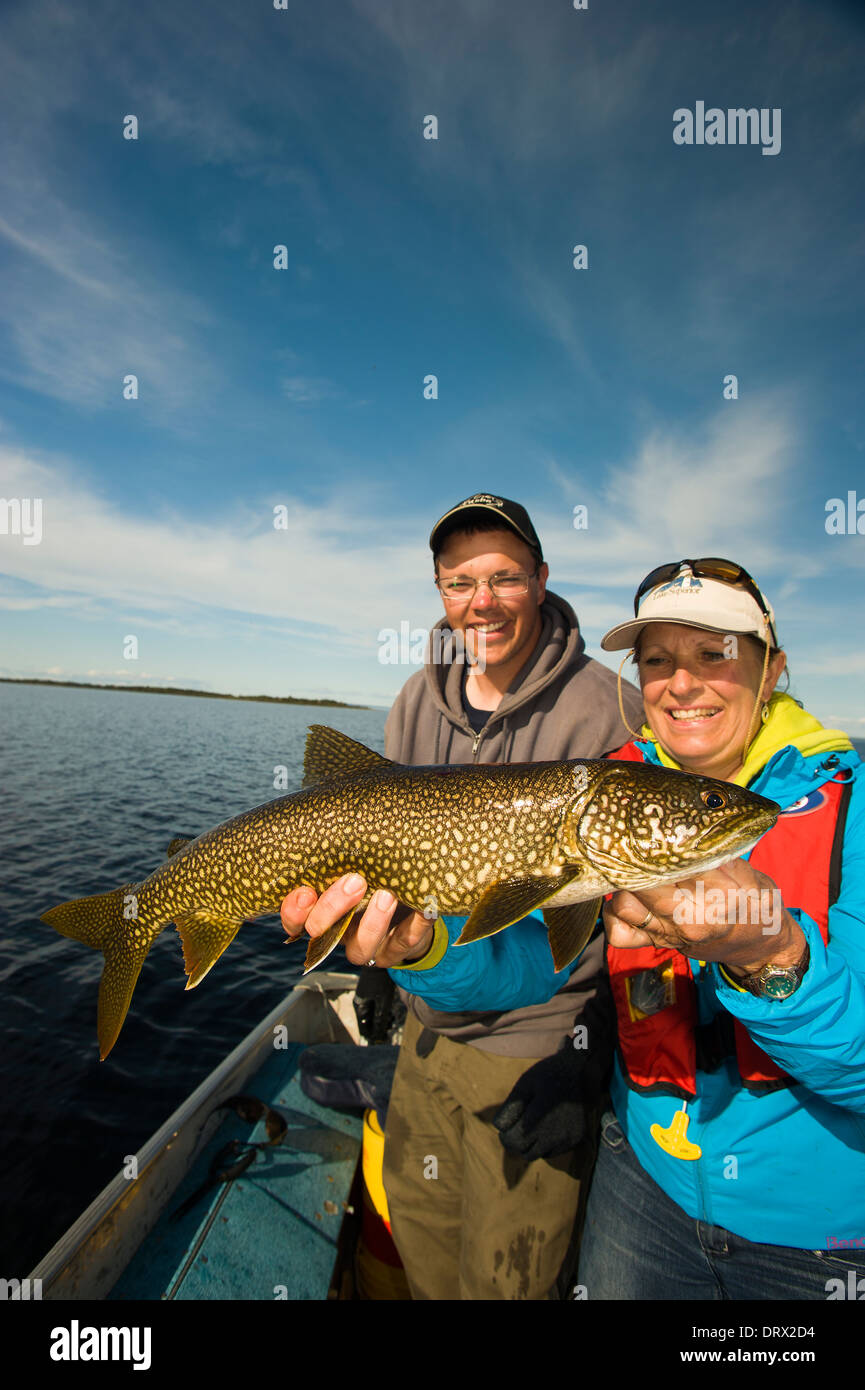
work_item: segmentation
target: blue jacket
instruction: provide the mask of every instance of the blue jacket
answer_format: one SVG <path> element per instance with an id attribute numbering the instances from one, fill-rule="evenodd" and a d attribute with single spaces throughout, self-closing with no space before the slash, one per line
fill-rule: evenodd
<path id="1" fill-rule="evenodd" d="M 637 1093 L 627 1086 L 617 1059 L 610 1091 L 617 1116 L 644 1169 L 691 1217 L 723 1227 L 751 1241 L 817 1250 L 865 1237 L 865 766 L 854 751 L 838 753 L 840 768 L 850 768 L 853 780 L 844 836 L 841 894 L 829 913 L 829 946 L 825 946 L 816 924 L 805 913 L 793 912 L 807 937 L 811 951 L 810 966 L 798 990 L 786 1001 L 767 1001 L 730 987 L 715 965 L 692 964 L 702 1023 L 723 1007 L 744 1023 L 755 1042 L 798 1081 L 788 1088 L 757 1096 L 743 1089 L 733 1057 L 713 1073 L 697 1072 L 697 1096 L 690 1106 L 688 1137 L 703 1149 L 699 1160 L 679 1160 L 665 1153 L 649 1135 L 652 1123 L 668 1128 L 679 1102 L 669 1096 Z M 433 969 L 395 972 L 401 986 L 424 996 L 435 1008 L 510 1008 L 546 1000 L 566 976 L 554 972 L 542 922 L 534 915 L 471 947 L 449 949 Z M 812 790 L 824 754 L 806 757 L 789 745 L 774 755 L 749 785 L 785 808 Z M 638 744 L 648 761 L 659 762 L 653 742 Z M 446 922 L 451 939 L 459 933 L 464 918 Z"/>

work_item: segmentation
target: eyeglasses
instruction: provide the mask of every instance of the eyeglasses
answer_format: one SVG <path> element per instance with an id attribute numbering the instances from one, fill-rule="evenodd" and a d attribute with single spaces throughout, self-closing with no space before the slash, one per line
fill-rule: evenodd
<path id="1" fill-rule="evenodd" d="M 486 578 L 475 578 L 464 575 L 459 575 L 446 579 L 438 579 L 434 581 L 445 602 L 464 602 L 473 597 L 479 585 L 487 584 L 493 596 L 500 599 L 515 598 L 528 592 L 530 579 L 537 577 L 537 570 L 530 575 L 525 572 L 502 573 Z"/>
<path id="2" fill-rule="evenodd" d="M 645 577 L 637 589 L 634 600 L 634 615 L 638 617 L 640 601 L 647 592 L 663 583 L 672 580 L 683 568 L 688 568 L 695 577 L 713 579 L 731 586 L 744 588 L 754 599 L 767 621 L 772 637 L 773 645 L 777 645 L 777 635 L 771 613 L 757 584 L 744 568 L 734 562 L 717 557 L 686 559 L 658 566 Z"/>

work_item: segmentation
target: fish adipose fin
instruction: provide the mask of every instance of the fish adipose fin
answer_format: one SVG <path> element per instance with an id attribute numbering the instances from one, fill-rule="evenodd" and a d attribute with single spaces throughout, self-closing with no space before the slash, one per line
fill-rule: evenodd
<path id="1" fill-rule="evenodd" d="M 495 883 L 487 890 L 466 921 L 456 945 L 467 944 L 494 934 L 526 916 L 558 893 L 580 875 L 581 869 L 577 866 L 567 868 L 558 876 L 534 876 Z"/>
<path id="2" fill-rule="evenodd" d="M 357 773 L 379 767 L 383 768 L 397 766 L 383 756 L 350 738 L 339 731 L 326 726 L 314 725 L 309 728 L 305 749 L 302 787 L 305 789 L 344 775 Z"/>
<path id="3" fill-rule="evenodd" d="M 194 988 L 202 981 L 225 950 L 230 945 L 246 918 L 221 915 L 209 908 L 202 908 L 174 916 L 174 921 L 182 942 L 185 968 L 188 977 L 186 990 Z"/>
<path id="4" fill-rule="evenodd" d="M 556 972 L 562 970 L 579 956 L 591 936 L 604 900 L 600 898 L 563 907 L 544 908 L 543 917 L 548 930 L 549 944 Z"/>
<path id="5" fill-rule="evenodd" d="M 335 948 L 339 943 L 356 912 L 361 911 L 365 904 L 362 903 L 350 910 L 344 918 L 334 924 L 323 934 L 310 940 L 304 964 L 304 975 L 321 963 Z"/>
<path id="6" fill-rule="evenodd" d="M 167 920 L 159 923 L 148 922 L 138 914 L 138 884 L 129 884 L 108 893 L 71 901 L 50 909 L 40 917 L 62 935 L 101 950 L 105 960 L 99 991 L 97 1028 L 101 1061 L 109 1054 L 121 1030 L 143 962 L 153 942 L 167 924 Z"/>

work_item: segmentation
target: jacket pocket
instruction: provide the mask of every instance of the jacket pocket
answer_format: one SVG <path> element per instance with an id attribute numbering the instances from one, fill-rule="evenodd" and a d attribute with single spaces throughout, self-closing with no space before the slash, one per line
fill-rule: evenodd
<path id="1" fill-rule="evenodd" d="M 830 1273 L 839 1274 L 852 1270 L 860 1277 L 865 1273 L 865 1248 L 860 1247 L 834 1248 L 814 1252 L 820 1262 Z"/>

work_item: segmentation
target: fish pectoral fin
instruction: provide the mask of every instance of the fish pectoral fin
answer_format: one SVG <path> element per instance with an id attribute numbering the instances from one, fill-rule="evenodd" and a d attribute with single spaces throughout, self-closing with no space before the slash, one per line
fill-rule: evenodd
<path id="1" fill-rule="evenodd" d="M 381 767 L 392 767 L 397 765 L 373 750 L 355 741 L 339 731 L 326 726 L 314 725 L 309 728 L 305 749 L 302 787 L 306 789 L 337 777 Z"/>
<path id="2" fill-rule="evenodd" d="M 221 915 L 208 908 L 200 908 L 175 916 L 174 922 L 182 941 L 185 971 L 188 977 L 186 989 L 192 989 L 200 983 L 235 937 L 245 918 Z"/>
<path id="3" fill-rule="evenodd" d="M 360 904 L 349 911 L 344 918 L 335 923 L 323 934 L 310 940 L 304 964 L 304 975 L 321 963 L 335 948 L 339 943 L 356 912 L 363 909 L 364 904 Z"/>
<path id="4" fill-rule="evenodd" d="M 466 944 L 492 935 L 526 916 L 558 893 L 580 874 L 579 867 L 566 868 L 560 876 L 534 876 L 503 881 L 490 886 L 472 911 L 455 945 Z"/>
<path id="5" fill-rule="evenodd" d="M 171 858 L 181 850 L 191 843 L 193 837 L 177 837 L 171 840 L 166 850 L 166 857 Z"/>
<path id="6" fill-rule="evenodd" d="M 543 910 L 544 921 L 547 927 L 550 948 L 556 972 L 562 970 L 579 956 L 591 936 L 603 902 L 602 897 L 568 906 L 547 908 Z"/>

